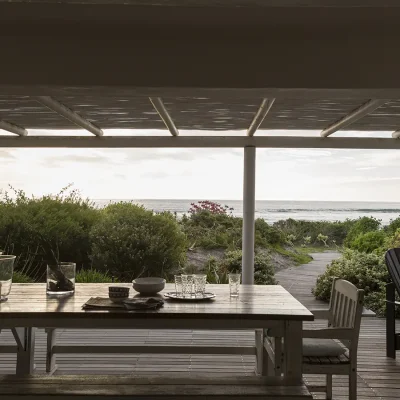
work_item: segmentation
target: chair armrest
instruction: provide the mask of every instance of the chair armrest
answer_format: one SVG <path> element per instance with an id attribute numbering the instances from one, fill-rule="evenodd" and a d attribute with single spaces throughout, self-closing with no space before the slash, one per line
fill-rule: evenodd
<path id="1" fill-rule="evenodd" d="M 354 330 L 349 328 L 324 328 L 326 329 L 303 330 L 303 338 L 309 338 L 330 339 L 352 339 L 354 335 Z"/>
<path id="2" fill-rule="evenodd" d="M 310 312 L 314 315 L 315 319 L 329 319 L 330 314 L 329 309 L 318 309 L 314 310 L 310 310 Z"/>

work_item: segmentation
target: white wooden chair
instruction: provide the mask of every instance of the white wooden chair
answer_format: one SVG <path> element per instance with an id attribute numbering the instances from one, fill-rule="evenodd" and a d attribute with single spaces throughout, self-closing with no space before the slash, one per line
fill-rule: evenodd
<path id="1" fill-rule="evenodd" d="M 336 278 L 333 283 L 331 299 L 328 310 L 313 311 L 315 319 L 328 319 L 328 327 L 323 329 L 303 329 L 303 374 L 326 374 L 326 386 L 308 386 L 310 392 L 326 392 L 326 399 L 332 399 L 332 375 L 349 375 L 349 400 L 357 400 L 357 352 L 364 297 L 364 291 L 360 290 L 348 281 Z M 266 352 L 269 356 L 269 363 L 274 375 L 280 375 L 283 370 L 283 360 L 284 344 L 280 338 L 271 338 L 265 337 L 264 344 Z"/>

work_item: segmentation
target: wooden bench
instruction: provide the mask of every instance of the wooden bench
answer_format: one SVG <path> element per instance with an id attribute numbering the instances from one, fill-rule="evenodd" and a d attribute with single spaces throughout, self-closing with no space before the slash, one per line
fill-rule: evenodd
<path id="1" fill-rule="evenodd" d="M 165 400 L 187 399 L 194 400 L 203 400 L 207 399 L 220 400 L 266 399 L 271 400 L 311 400 L 312 396 L 304 385 L 283 386 L 283 381 L 276 378 L 260 377 L 247 377 L 221 378 L 210 377 L 208 378 L 146 377 L 118 376 L 48 376 L 44 377 L 32 376 L 23 377 L 9 376 L 2 376 L 0 380 L 0 393 L 4 398 L 16 400 L 63 399 L 85 400 L 114 399 L 147 400 L 161 398 Z"/>

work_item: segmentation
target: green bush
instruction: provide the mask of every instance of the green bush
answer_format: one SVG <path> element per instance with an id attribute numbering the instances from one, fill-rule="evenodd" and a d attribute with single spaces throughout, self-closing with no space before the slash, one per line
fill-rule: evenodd
<path id="1" fill-rule="evenodd" d="M 360 235 L 369 232 L 378 231 L 381 225 L 381 221 L 373 217 L 361 217 L 355 221 L 351 227 L 346 237 L 344 244 L 348 247 L 352 248 L 353 244 L 353 241 L 357 239 Z"/>
<path id="2" fill-rule="evenodd" d="M 275 274 L 274 268 L 268 256 L 263 254 L 256 254 L 254 261 L 254 280 L 255 284 L 265 285 L 267 284 L 271 285 L 277 283 L 274 276 Z M 242 271 L 242 252 L 243 251 L 239 250 L 232 251 L 226 252 L 224 259 L 220 260 L 219 269 L 220 274 L 227 273 L 238 273 Z"/>
<path id="3" fill-rule="evenodd" d="M 396 231 L 400 230 L 400 217 L 390 221 L 389 225 L 388 225 L 384 227 L 385 232 L 389 235 L 393 235 L 397 232 Z"/>
<path id="4" fill-rule="evenodd" d="M 380 315 L 384 315 L 385 309 L 385 285 L 389 280 L 389 278 L 383 256 L 371 253 L 369 254 L 348 249 L 343 252 L 342 258 L 333 261 L 327 268 L 324 274 L 320 275 L 317 280 L 313 293 L 317 299 L 328 301 L 330 299 L 332 282 L 335 277 L 347 280 L 365 291 L 365 306 Z"/>
<path id="5" fill-rule="evenodd" d="M 385 251 L 384 247 L 386 239 L 387 239 L 386 234 L 382 231 L 373 231 L 358 235 L 351 243 L 351 248 L 360 252 L 370 253 L 375 252 L 381 253 Z"/>
<path id="6" fill-rule="evenodd" d="M 55 196 L 45 196 L 38 198 L 28 198 L 23 191 L 15 191 L 15 198 L 11 198 L 7 192 L 0 197 L 0 244 L 10 254 L 20 255 L 40 266 L 39 275 L 44 276 L 47 262 L 68 261 L 75 262 L 79 266 L 90 266 L 90 249 L 89 232 L 94 223 L 98 220 L 99 212 L 88 200 L 83 200 L 77 191 L 69 191 L 68 186 Z"/>
<path id="7" fill-rule="evenodd" d="M 19 271 L 15 271 L 14 269 L 12 281 L 14 283 L 31 283 L 36 282 L 31 277 Z"/>
<path id="8" fill-rule="evenodd" d="M 185 236 L 173 215 L 168 213 L 156 214 L 137 205 L 122 202 L 117 204 L 111 204 L 101 211 L 102 217 L 91 230 L 93 267 L 101 271 L 108 271 L 122 281 L 130 280 L 139 276 L 162 276 L 169 278 L 173 273 L 173 269 L 177 269 L 185 260 L 187 244 Z"/>
<path id="9" fill-rule="evenodd" d="M 83 269 L 76 273 L 76 282 L 79 283 L 111 283 L 113 280 L 111 276 L 107 272 L 102 272 L 94 269 L 90 269 L 86 270 Z"/>

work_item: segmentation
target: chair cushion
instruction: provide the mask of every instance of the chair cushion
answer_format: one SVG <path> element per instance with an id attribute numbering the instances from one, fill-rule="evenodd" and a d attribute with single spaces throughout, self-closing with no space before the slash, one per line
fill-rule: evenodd
<path id="1" fill-rule="evenodd" d="M 338 357 L 346 352 L 346 348 L 345 348 L 333 340 L 331 339 L 325 339 L 303 338 L 303 356 L 310 357 Z"/>

